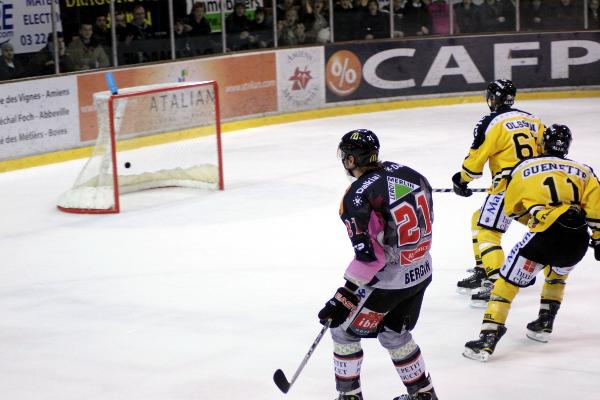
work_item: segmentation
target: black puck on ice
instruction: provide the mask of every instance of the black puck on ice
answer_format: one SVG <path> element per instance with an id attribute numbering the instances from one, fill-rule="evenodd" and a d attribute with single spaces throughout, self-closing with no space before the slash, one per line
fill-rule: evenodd
<path id="1" fill-rule="evenodd" d="M 126 167 L 124 168 L 129 168 L 131 167 L 131 163 L 129 162 L 125 162 L 124 166 Z"/>

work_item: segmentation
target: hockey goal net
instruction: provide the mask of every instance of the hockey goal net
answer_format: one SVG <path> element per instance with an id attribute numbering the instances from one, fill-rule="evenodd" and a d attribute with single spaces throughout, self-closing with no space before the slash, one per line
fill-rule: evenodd
<path id="1" fill-rule="evenodd" d="M 94 93 L 94 103 L 98 118 L 98 136 L 92 155 L 79 174 L 72 188 L 61 195 L 57 205 L 61 211 L 77 213 L 118 213 L 120 209 L 120 194 L 156 188 L 173 187 L 205 188 L 215 190 L 223 190 L 223 181 L 218 92 L 216 81 L 206 81 L 133 87 L 124 89 L 114 95 L 107 91 Z"/>

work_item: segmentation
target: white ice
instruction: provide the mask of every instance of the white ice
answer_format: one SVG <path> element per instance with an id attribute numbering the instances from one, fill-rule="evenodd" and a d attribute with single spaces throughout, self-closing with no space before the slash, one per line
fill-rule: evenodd
<path id="1" fill-rule="evenodd" d="M 402 110 L 332 118 L 252 129 L 224 135 L 225 191 L 208 193 L 189 189 L 164 189 L 124 195 L 121 215 L 70 215 L 55 210 L 56 197 L 72 184 L 84 160 L 0 174 L 0 398 L 12 400 L 142 400 L 333 399 L 335 395 L 329 335 L 324 339 L 288 396 L 280 393 L 271 380 L 274 370 L 281 367 L 290 377 L 319 330 L 316 313 L 342 282 L 342 274 L 353 253 L 337 208 L 348 183 L 335 152 L 340 136 L 353 128 L 366 127 L 378 133 L 382 144 L 381 158 L 404 163 L 424 173 L 435 187 L 448 187 L 471 143 L 473 126 L 488 108 L 482 103 Z M 482 204 L 482 193 L 467 199 L 450 194 L 435 194 L 434 279 L 427 292 L 418 326 L 414 331 L 441 400 L 484 399 L 600 399 L 600 337 L 599 298 L 600 266 L 589 252 L 569 279 L 565 298 L 549 344 L 536 343 L 525 337 L 525 325 L 537 316 L 541 276 L 534 287 L 520 291 L 507 321 L 508 332 L 486 364 L 462 358 L 463 343 L 476 337 L 484 311 L 470 308 L 467 297 L 455 294 L 455 282 L 467 275 L 465 269 L 473 264 L 469 223 L 471 212 Z M 540 116 L 547 123 L 561 122 L 570 126 L 575 135 L 570 157 L 600 169 L 600 98 L 521 102 L 516 105 Z M 366 400 L 389 400 L 405 391 L 386 353 L 375 340 L 365 340 L 362 382 Z M 514 223 L 503 242 L 506 251 L 522 236 L 524 229 Z M 489 179 L 471 185 L 482 188 Z"/>

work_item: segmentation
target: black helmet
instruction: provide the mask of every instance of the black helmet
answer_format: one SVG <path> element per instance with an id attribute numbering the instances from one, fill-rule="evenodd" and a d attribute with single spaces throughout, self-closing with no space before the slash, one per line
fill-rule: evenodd
<path id="1" fill-rule="evenodd" d="M 545 130 L 542 139 L 542 145 L 544 150 L 544 154 L 557 156 L 563 158 L 567 155 L 570 144 L 572 140 L 572 134 L 569 128 L 565 125 L 558 124 L 554 124 Z"/>
<path id="2" fill-rule="evenodd" d="M 342 161 L 346 160 L 349 155 L 354 156 L 356 167 L 375 166 L 378 161 L 378 154 L 380 146 L 378 138 L 372 131 L 365 129 L 357 129 L 346 133 L 342 138 L 338 147 L 338 154 Z"/>
<path id="3" fill-rule="evenodd" d="M 491 111 L 495 111 L 503 105 L 510 106 L 514 105 L 514 100 L 517 92 L 516 88 L 512 81 L 507 79 L 498 79 L 488 84 L 486 92 L 486 97 L 487 103 Z M 494 99 L 494 105 L 491 104 L 491 99 Z"/>

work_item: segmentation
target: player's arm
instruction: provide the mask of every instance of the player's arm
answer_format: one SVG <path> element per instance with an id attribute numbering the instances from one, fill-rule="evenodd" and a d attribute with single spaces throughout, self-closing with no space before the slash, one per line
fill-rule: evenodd
<path id="1" fill-rule="evenodd" d="M 373 210 L 367 197 L 366 193 L 358 194 L 351 190 L 344 197 L 341 215 L 341 218 L 346 227 L 355 255 L 345 273 L 345 279 L 358 285 L 366 284 L 372 280 L 375 275 L 385 264 L 385 256 L 382 244 L 377 241 L 377 235 L 383 232 L 384 226 L 382 218 Z"/>
<path id="2" fill-rule="evenodd" d="M 484 166 L 489 157 L 491 145 L 490 144 L 491 140 L 486 138 L 487 128 L 492 117 L 488 115 L 479 121 L 476 125 L 473 132 L 474 136 L 474 140 L 469 152 L 462 165 L 461 171 L 457 172 L 452 176 L 453 190 L 458 196 L 468 197 L 472 195 L 472 190 L 468 188 L 468 183 L 482 176 Z"/>
<path id="3" fill-rule="evenodd" d="M 600 261 L 600 182 L 591 168 L 589 168 L 590 176 L 582 194 L 581 204 L 586 214 L 586 220 L 592 232 L 591 243 L 594 250 L 596 260 Z"/>
<path id="4" fill-rule="evenodd" d="M 482 176 L 484 167 L 489 158 L 490 154 L 492 154 L 496 146 L 495 141 L 493 140 L 496 127 L 489 129 L 488 128 L 491 121 L 491 116 L 487 116 L 480 120 L 474 129 L 474 139 L 468 154 L 463 162 L 460 175 L 462 181 L 468 183 Z"/>

